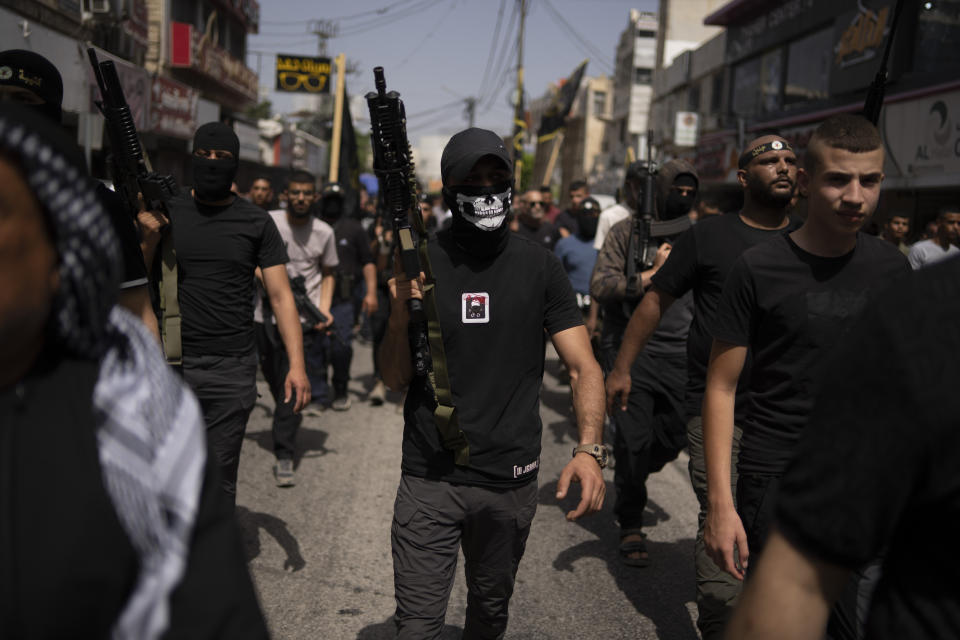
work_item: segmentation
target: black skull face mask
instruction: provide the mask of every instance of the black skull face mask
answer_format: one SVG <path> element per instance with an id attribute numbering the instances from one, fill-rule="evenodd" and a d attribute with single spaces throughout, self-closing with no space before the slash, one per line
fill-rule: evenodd
<path id="1" fill-rule="evenodd" d="M 456 241 L 465 251 L 479 257 L 487 257 L 498 254 L 506 245 L 509 229 L 506 220 L 512 204 L 512 186 L 510 181 L 488 186 L 480 187 L 459 185 L 444 190 L 445 202 L 453 214 L 451 230 Z"/>

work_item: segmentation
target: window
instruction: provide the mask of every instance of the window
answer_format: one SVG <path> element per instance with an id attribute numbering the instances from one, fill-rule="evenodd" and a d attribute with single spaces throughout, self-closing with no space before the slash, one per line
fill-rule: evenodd
<path id="1" fill-rule="evenodd" d="M 606 114 L 606 104 L 607 96 L 606 92 L 600 91 L 593 91 L 592 98 L 593 103 L 592 108 L 592 114 L 595 118 Z"/>
<path id="2" fill-rule="evenodd" d="M 732 109 L 737 116 L 748 117 L 755 115 L 759 109 L 760 83 L 760 58 L 758 57 L 739 64 L 733 70 Z"/>
<path id="3" fill-rule="evenodd" d="M 652 81 L 652 70 L 648 68 L 638 67 L 634 71 L 634 84 L 644 84 L 649 85 Z"/>
<path id="4" fill-rule="evenodd" d="M 833 28 L 827 27 L 790 44 L 788 49 L 786 79 L 783 98 L 784 105 L 788 106 L 805 101 L 821 99 L 828 97 L 828 92 L 833 40 Z"/>
<path id="5" fill-rule="evenodd" d="M 700 88 L 699 84 L 691 84 L 687 94 L 687 101 L 686 110 L 689 111 L 700 112 Z"/>
<path id="6" fill-rule="evenodd" d="M 652 30 L 636 30 L 636 37 L 643 38 L 656 38 L 656 32 Z"/>
<path id="7" fill-rule="evenodd" d="M 761 107 L 763 112 L 772 112 L 777 111 L 782 107 L 781 96 L 781 85 L 783 74 L 783 47 L 764 54 L 761 58 Z"/>
<path id="8" fill-rule="evenodd" d="M 714 114 L 722 113 L 725 109 L 723 94 L 724 76 L 722 71 L 713 75 L 711 79 L 712 86 L 711 89 L 710 112 Z"/>
<path id="9" fill-rule="evenodd" d="M 920 2 L 916 32 L 913 66 L 914 72 L 925 72 L 960 68 L 960 56 L 957 55 L 960 50 L 960 0 L 937 0 L 928 2 Z"/>

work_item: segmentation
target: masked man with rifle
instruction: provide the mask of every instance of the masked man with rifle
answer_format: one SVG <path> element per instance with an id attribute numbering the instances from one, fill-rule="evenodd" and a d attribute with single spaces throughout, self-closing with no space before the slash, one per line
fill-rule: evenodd
<path id="1" fill-rule="evenodd" d="M 231 501 L 235 501 L 239 456 L 247 421 L 256 399 L 257 358 L 254 327 L 255 269 L 259 267 L 290 365 L 283 384 L 284 402 L 293 402 L 293 411 L 299 411 L 310 400 L 310 388 L 305 371 L 300 321 L 284 264 L 288 261 L 282 238 L 268 213 L 230 191 L 238 168 L 239 140 L 230 127 L 215 121 L 201 126 L 194 135 L 193 192 L 186 191 L 169 201 L 169 230 L 166 218 L 157 213 L 152 220 L 142 220 L 146 258 L 151 261 L 161 241 L 171 242 L 176 254 L 176 291 L 180 314 L 183 376 L 199 398 L 206 423 L 209 447 L 220 463 L 223 488 Z"/>
<path id="2" fill-rule="evenodd" d="M 513 195 L 511 157 L 501 138 L 491 131 L 471 128 L 452 136 L 440 158 L 444 201 L 453 213 L 452 226 L 430 238 L 425 249 L 430 262 L 423 279 L 391 278 L 391 314 L 381 353 L 383 380 L 392 390 L 408 389 L 404 412 L 402 476 L 396 500 L 392 532 L 398 638 L 423 640 L 440 637 L 460 548 L 464 552 L 468 598 L 464 638 L 503 638 L 515 577 L 538 501 L 537 481 L 542 427 L 538 399 L 543 373 L 543 334 L 545 329 L 570 372 L 580 444 L 561 474 L 556 497 L 565 498 L 571 481 L 581 481 L 581 503 L 566 515 L 571 520 L 600 509 L 605 492 L 601 470 L 607 457 L 602 445 L 603 397 L 602 377 L 568 279 L 557 257 L 538 245 L 509 231 L 507 220 Z M 408 334 L 411 316 L 406 302 L 425 298 L 435 301 L 435 329 L 441 333 L 442 362 L 431 340 L 432 373 L 416 376 Z M 455 412 L 445 428 L 437 418 L 438 398 L 451 397 Z M 449 380 L 449 389 L 433 382 L 442 378 Z M 399 260 L 395 272 L 404 274 Z"/>
<path id="3" fill-rule="evenodd" d="M 617 497 L 614 510 L 620 525 L 619 556 L 629 566 L 644 567 L 650 564 L 643 531 L 643 514 L 647 501 L 646 478 L 676 457 L 686 444 L 683 407 L 683 394 L 686 381 L 686 341 L 692 314 L 692 297 L 687 295 L 671 308 L 644 351 L 631 363 L 630 374 L 633 385 L 628 401 L 611 414 L 615 423 L 614 453 L 616 458 L 615 483 Z M 601 357 L 606 371 L 610 371 L 625 328 L 634 308 L 650 285 L 650 279 L 667 259 L 674 239 L 691 226 L 687 214 L 695 205 L 698 179 L 692 166 L 685 161 L 673 160 L 664 165 L 655 178 L 647 164 L 636 162 L 628 166 L 623 192 L 632 216 L 615 224 L 606 237 L 591 279 L 591 297 L 603 306 L 604 319 L 601 340 Z M 650 210 L 655 189 L 656 212 Z"/>
<path id="4" fill-rule="evenodd" d="M 305 355 L 320 347 L 322 333 L 332 322 L 331 308 L 334 284 L 334 271 L 338 263 L 334 232 L 331 226 L 311 214 L 316 196 L 316 181 L 314 175 L 302 170 L 295 170 L 290 174 L 285 191 L 286 209 L 270 211 L 270 215 L 278 230 L 290 260 L 286 266 L 303 331 Z M 261 368 L 268 383 L 275 403 L 272 432 L 276 462 L 274 470 L 277 487 L 294 486 L 294 467 L 295 439 L 303 416 L 294 411 L 294 398 L 285 399 L 284 381 L 290 369 L 290 363 L 277 331 L 276 322 L 259 295 L 254 313 L 257 345 Z"/>

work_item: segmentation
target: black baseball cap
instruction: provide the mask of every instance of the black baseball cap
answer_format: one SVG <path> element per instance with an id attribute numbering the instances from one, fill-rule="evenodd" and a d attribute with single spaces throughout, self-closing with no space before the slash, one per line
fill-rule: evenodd
<path id="1" fill-rule="evenodd" d="M 45 57 L 32 51 L 15 49 L 0 52 L 0 85 L 8 85 L 15 86 L 28 90 L 44 101 L 44 105 L 37 105 L 39 111 L 59 123 L 61 118 L 61 110 L 63 95 L 63 84 L 61 75 L 55 66 Z"/>
<path id="2" fill-rule="evenodd" d="M 479 159 L 487 155 L 491 155 L 501 160 L 509 170 L 513 170 L 509 151 L 500 136 L 491 131 L 473 127 L 455 134 L 445 146 L 441 159 L 441 176 L 443 184 L 448 186 L 460 183 L 467 175 Z"/>

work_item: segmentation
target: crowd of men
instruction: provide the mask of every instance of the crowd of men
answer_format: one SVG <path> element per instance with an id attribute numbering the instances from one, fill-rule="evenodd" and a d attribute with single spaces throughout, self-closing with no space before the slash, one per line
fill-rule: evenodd
<path id="1" fill-rule="evenodd" d="M 859 115 L 832 116 L 817 128 L 802 156 L 779 134 L 762 135 L 746 143 L 737 167 L 743 207 L 724 213 L 703 192 L 695 167 L 682 159 L 628 164 L 618 204 L 603 210 L 582 179 L 571 183 L 565 211 L 554 205 L 550 186 L 515 193 L 511 155 L 498 134 L 474 127 L 453 135 L 442 153 L 442 193 L 418 201 L 428 232 L 418 241 L 423 274 L 402 278 L 392 230 L 367 193 L 358 202 L 340 185 L 294 169 L 280 183 L 259 175 L 238 195 L 239 140 L 228 124 L 207 122 L 194 132 L 190 180 L 159 207 L 125 203 L 90 179 L 81 154 L 59 125 L 62 85 L 58 71 L 35 52 L 7 51 L 0 55 L 0 122 L 0 343 L 4 366 L 0 381 L 0 552 L 12 568 L 0 577 L 0 635 L 14 637 L 86 636 L 259 638 L 267 635 L 233 521 L 240 448 L 254 402 L 258 367 L 275 401 L 272 428 L 277 486 L 295 486 L 296 436 L 305 407 L 349 411 L 353 336 L 364 333 L 375 343 L 373 403 L 383 403 L 385 387 L 405 392 L 401 472 L 391 531 L 398 638 L 439 638 L 460 552 L 464 553 L 468 595 L 464 638 L 503 638 L 507 628 L 509 603 L 537 504 L 542 425 L 538 408 L 546 338 L 553 343 L 569 383 L 578 442 L 558 481 L 558 499 L 578 482 L 581 501 L 566 515 L 571 521 L 601 510 L 606 495 L 602 472 L 613 452 L 618 556 L 627 567 L 648 567 L 647 478 L 688 450 L 690 479 L 701 508 L 694 556 L 698 625 L 703 637 L 949 638 L 960 632 L 960 602 L 949 580 L 959 565 L 951 545 L 960 531 L 956 381 L 960 378 L 956 322 L 960 294 L 960 206 L 938 210 L 929 236 L 908 247 L 910 216 L 889 215 L 879 237 L 861 231 L 877 209 L 883 177 L 884 146 L 876 127 Z M 82 563 L 54 538 L 66 528 L 84 548 Z M 48 389 L 63 389 L 55 404 L 46 400 Z M 431 364 L 417 367 L 426 344 Z M 32 516 L 38 503 L 50 518 Z M 52 601 L 59 615 L 42 615 Z"/>

